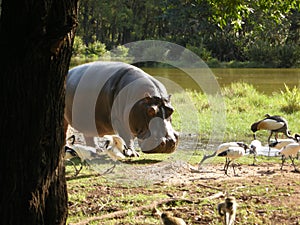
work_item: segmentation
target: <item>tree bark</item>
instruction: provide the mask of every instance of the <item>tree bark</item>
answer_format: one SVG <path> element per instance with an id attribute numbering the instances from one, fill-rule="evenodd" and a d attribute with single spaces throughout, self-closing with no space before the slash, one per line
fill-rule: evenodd
<path id="1" fill-rule="evenodd" d="M 2 190 L 0 200 L 0 224 L 28 224 L 32 225 L 37 224 L 65 224 L 67 216 L 67 196 L 65 174 L 63 159 L 63 147 L 65 140 L 65 135 L 63 129 L 64 99 L 64 82 L 69 66 L 76 24 L 77 12 L 77 0 L 54 0 L 32 1 L 2 0 L 0 23 L 0 50 L 1 58 L 0 65 L 1 95 L 0 126 L 2 147 L 0 160 L 0 181 Z"/>

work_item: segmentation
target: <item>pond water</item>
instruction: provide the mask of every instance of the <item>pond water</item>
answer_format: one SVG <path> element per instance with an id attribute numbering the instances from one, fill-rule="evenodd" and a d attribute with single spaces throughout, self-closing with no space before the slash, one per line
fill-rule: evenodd
<path id="1" fill-rule="evenodd" d="M 262 68 L 264 69 L 250 68 L 237 69 L 233 68 L 218 68 L 216 69 L 211 69 L 211 71 L 217 81 L 221 87 L 228 85 L 233 82 L 245 82 L 251 84 L 260 92 L 270 95 L 274 92 L 278 92 L 285 89 L 284 84 L 285 84 L 291 88 L 295 86 L 300 87 L 300 68 L 292 69 L 270 69 Z M 176 68 L 141 68 L 146 72 L 151 75 L 157 77 L 161 77 L 172 81 L 177 83 L 182 89 L 201 90 L 198 84 L 187 74 L 181 70 Z"/>

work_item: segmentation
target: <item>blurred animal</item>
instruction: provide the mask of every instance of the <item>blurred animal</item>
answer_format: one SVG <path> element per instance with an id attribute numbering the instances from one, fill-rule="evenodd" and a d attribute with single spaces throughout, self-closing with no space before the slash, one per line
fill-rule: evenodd
<path id="1" fill-rule="evenodd" d="M 252 124 L 251 127 L 251 131 L 252 129 L 254 139 L 256 139 L 256 132 L 259 130 L 269 130 L 270 132 L 270 134 L 268 138 L 268 144 L 270 144 L 270 140 L 271 136 L 275 133 L 275 139 L 277 142 L 278 134 L 279 133 L 283 133 L 286 137 L 291 138 L 293 138 L 288 128 L 288 123 L 286 119 L 282 117 L 277 115 L 271 116 L 268 114 L 266 114 L 264 119 L 261 120 Z"/>
<path id="2" fill-rule="evenodd" d="M 218 205 L 217 209 L 220 216 L 223 217 L 224 221 L 224 225 L 233 225 L 235 221 L 236 215 L 237 205 L 235 197 L 226 197 L 225 201 L 219 204 Z"/>
<path id="3" fill-rule="evenodd" d="M 124 141 L 120 136 L 116 135 L 104 135 L 104 137 L 106 140 L 104 146 L 104 150 L 109 156 L 114 161 L 125 159 L 127 157 L 124 155 L 131 155 L 133 154 L 129 154 L 125 151 L 130 151 L 127 147 L 125 142 Z"/>
<path id="4" fill-rule="evenodd" d="M 173 216 L 168 212 L 165 212 L 161 214 L 161 219 L 164 225 L 186 225 L 185 221 L 181 218 Z"/>

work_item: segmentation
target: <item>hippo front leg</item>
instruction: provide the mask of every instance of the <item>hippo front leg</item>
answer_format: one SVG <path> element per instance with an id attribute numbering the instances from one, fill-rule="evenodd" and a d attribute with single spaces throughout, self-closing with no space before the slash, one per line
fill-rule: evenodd
<path id="1" fill-rule="evenodd" d="M 129 132 L 127 132 L 122 129 L 121 128 L 118 132 L 119 136 L 124 140 L 127 146 L 127 148 L 124 153 L 127 157 L 138 157 L 140 156 L 138 152 L 134 149 L 134 137 L 131 136 Z"/>

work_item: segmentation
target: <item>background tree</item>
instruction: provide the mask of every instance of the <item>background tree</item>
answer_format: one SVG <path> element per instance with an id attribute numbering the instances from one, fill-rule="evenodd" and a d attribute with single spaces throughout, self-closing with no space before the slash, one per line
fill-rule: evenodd
<path id="1" fill-rule="evenodd" d="M 1 75 L 1 120 L 0 124 L 2 145 L 0 162 L 1 168 L 0 181 L 2 190 L 0 200 L 0 223 L 8 225 L 25 224 L 35 225 L 52 224 L 65 224 L 67 216 L 67 197 L 62 145 L 63 146 L 65 139 L 63 129 L 64 99 L 64 82 L 69 66 L 77 15 L 77 0 L 50 0 L 32 1 L 2 0 L 0 17 Z"/>
<path id="2" fill-rule="evenodd" d="M 139 40 L 152 39 L 164 40 L 187 47 L 206 59 L 216 58 L 220 61 L 253 61 L 263 66 L 284 67 L 295 66 L 300 63 L 298 55 L 300 50 L 299 43 L 300 39 L 299 32 L 299 12 L 300 4 L 299 0 L 264 0 L 250 1 L 238 0 L 234 1 L 220 0 L 130 0 L 126 1 L 116 0 L 82 0 L 83 7 L 80 9 L 79 24 L 77 35 L 81 38 L 87 46 L 91 43 L 98 41 L 104 43 L 108 50 L 120 45 Z"/>

